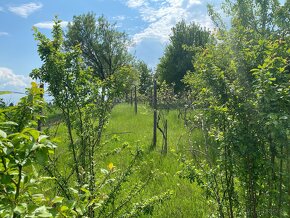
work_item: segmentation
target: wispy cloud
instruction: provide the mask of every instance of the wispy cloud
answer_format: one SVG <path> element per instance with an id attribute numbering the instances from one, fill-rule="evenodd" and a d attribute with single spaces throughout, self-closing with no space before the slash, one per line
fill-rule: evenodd
<path id="1" fill-rule="evenodd" d="M 2 7 L 0 7 L 0 12 L 3 12 L 4 10 L 4 8 Z"/>
<path id="2" fill-rule="evenodd" d="M 37 3 L 31 2 L 29 3 L 23 4 L 19 6 L 12 6 L 8 7 L 9 11 L 10 11 L 15 14 L 20 16 L 26 18 L 31 14 L 36 11 L 42 8 L 44 6 L 40 3 Z"/>
<path id="3" fill-rule="evenodd" d="M 8 36 L 10 34 L 7 32 L 0 32 L 0 37 L 3 36 Z"/>
<path id="4" fill-rule="evenodd" d="M 128 0 L 127 3 L 128 7 L 133 8 L 139 7 L 143 5 L 143 6 L 148 2 L 145 0 Z"/>
<path id="5" fill-rule="evenodd" d="M 126 19 L 126 16 L 122 15 L 118 15 L 120 16 L 115 16 L 114 15 L 113 20 L 119 21 L 122 21 Z"/>
<path id="6" fill-rule="evenodd" d="M 18 75 L 14 73 L 11 69 L 3 67 L 0 67 L 0 79 L 1 83 L 0 86 L 0 90 L 6 90 L 13 91 L 18 90 L 23 90 L 23 88 L 27 87 L 32 80 L 28 77 L 22 75 Z"/>
<path id="7" fill-rule="evenodd" d="M 126 3 L 128 7 L 136 9 L 139 13 L 142 20 L 148 24 L 146 28 L 141 31 L 133 36 L 133 42 L 136 44 L 140 43 L 142 40 L 150 38 L 153 39 L 157 39 L 163 44 L 167 42 L 169 38 L 171 32 L 171 28 L 176 25 L 176 23 L 184 19 L 187 23 L 192 22 L 200 23 L 199 24 L 208 28 L 212 27 L 211 21 L 207 14 L 206 4 L 205 0 L 127 0 Z"/>
<path id="8" fill-rule="evenodd" d="M 0 67 L 0 91 L 12 91 L 13 93 L 14 94 L 1 95 L 0 97 L 4 99 L 4 101 L 6 104 L 18 102 L 20 98 L 24 96 L 25 90 L 26 92 L 25 88 L 29 87 L 31 82 L 32 82 L 32 79 L 27 76 L 15 74 L 11 69 L 4 67 Z"/>
<path id="9" fill-rule="evenodd" d="M 54 22 L 52 21 L 46 21 L 44 22 L 40 22 L 33 25 L 34 27 L 46 29 L 52 29 L 54 24 Z M 63 21 L 60 23 L 61 27 L 65 28 L 63 27 L 65 27 L 69 24 L 68 23 L 67 21 Z"/>

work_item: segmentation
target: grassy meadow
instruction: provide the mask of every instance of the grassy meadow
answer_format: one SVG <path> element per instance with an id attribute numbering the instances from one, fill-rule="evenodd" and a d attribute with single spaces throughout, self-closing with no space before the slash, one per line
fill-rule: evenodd
<path id="1" fill-rule="evenodd" d="M 189 137 L 184 126 L 184 121 L 178 118 L 178 112 L 173 110 L 165 113 L 168 120 L 168 152 L 166 155 L 161 153 L 162 143 L 161 133 L 157 130 L 157 146 L 155 150 L 150 151 L 150 147 L 152 142 L 153 120 L 153 112 L 149 107 L 143 104 L 138 105 L 138 112 L 136 116 L 134 112 L 134 107 L 129 104 L 119 104 L 114 107 L 103 135 L 103 144 L 102 154 L 98 164 L 99 168 L 107 168 L 109 163 L 113 163 L 116 169 L 125 170 L 132 158 L 132 151 L 140 148 L 144 151 L 142 159 L 135 167 L 137 169 L 130 175 L 129 179 L 123 186 L 120 197 L 127 195 L 126 190 L 126 186 L 132 186 L 141 181 L 146 180 L 146 176 L 153 172 L 152 177 L 147 184 L 144 190 L 136 196 L 133 202 L 138 202 L 143 201 L 153 196 L 161 194 L 169 190 L 172 192 L 171 198 L 156 206 L 153 211 L 151 217 L 209 217 L 213 209 L 207 201 L 202 189 L 198 187 L 195 183 L 191 183 L 187 180 L 179 177 L 177 172 L 181 170 L 181 158 L 191 158 L 190 153 L 190 141 L 197 140 L 200 136 L 197 131 L 195 136 Z M 63 167 L 61 161 L 68 161 L 67 158 L 69 152 L 68 145 L 68 139 L 65 127 L 63 123 L 59 122 L 59 117 L 55 115 L 53 116 L 48 116 L 46 130 L 51 136 L 55 135 L 55 139 L 58 145 L 56 155 L 59 160 L 59 169 L 65 172 L 70 170 Z M 99 176 L 102 176 L 100 172 Z"/>

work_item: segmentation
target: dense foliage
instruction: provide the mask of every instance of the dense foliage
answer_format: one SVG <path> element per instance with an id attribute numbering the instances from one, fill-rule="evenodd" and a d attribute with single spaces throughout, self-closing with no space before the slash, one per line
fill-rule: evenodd
<path id="1" fill-rule="evenodd" d="M 32 83 L 32 88 L 28 90 L 28 96 L 21 99 L 16 106 L 4 107 L 0 109 L 0 154 L 1 158 L 0 163 L 0 176 L 1 180 L 0 191 L 0 211 L 1 217 L 22 217 L 26 216 L 35 217 L 50 217 L 59 213 L 61 209 L 60 204 L 63 198 L 56 196 L 49 198 L 45 198 L 45 192 L 50 190 L 43 190 L 42 185 L 48 180 L 53 180 L 51 177 L 40 176 L 38 168 L 47 164 L 49 154 L 53 154 L 56 147 L 48 138 L 49 137 L 36 130 L 37 120 L 40 119 L 39 109 L 44 105 L 40 95 L 44 91 L 39 89 L 35 83 Z"/>
<path id="2" fill-rule="evenodd" d="M 219 217 L 289 217 L 289 183 L 289 99 L 289 45 L 290 41 L 289 34 L 280 21 L 285 19 L 284 8 L 275 1 L 239 1 L 226 4 L 225 8 L 232 16 L 232 28 L 228 31 L 222 28 L 216 35 L 217 43 L 209 43 L 204 51 L 200 53 L 195 63 L 195 72 L 187 74 L 185 81 L 190 87 L 194 100 L 192 104 L 194 112 L 188 117 L 196 127 L 202 128 L 204 136 L 204 142 L 198 146 L 199 152 L 193 152 L 195 160 L 190 163 L 186 164 L 187 177 L 199 183 L 217 204 Z"/>
<path id="3" fill-rule="evenodd" d="M 96 19 L 94 14 L 89 13 L 87 14 L 78 16 L 74 16 L 73 20 L 68 26 L 68 30 L 66 36 L 66 40 L 65 44 L 69 47 L 79 45 L 82 52 L 81 54 L 84 59 L 85 63 L 93 69 L 93 74 L 102 80 L 104 80 L 108 78 L 115 73 L 122 67 L 129 64 L 131 57 L 128 52 L 127 48 L 129 41 L 125 33 L 120 32 L 116 30 L 116 26 L 107 21 L 103 15 L 97 19 Z"/>
<path id="4" fill-rule="evenodd" d="M 189 47 L 199 48 L 200 46 L 202 49 L 209 40 L 210 33 L 205 29 L 194 23 L 186 24 L 184 20 L 176 24 L 176 26 L 172 28 L 172 34 L 170 37 L 170 42 L 167 46 L 165 50 L 164 54 L 161 58 L 157 68 L 157 73 L 160 81 L 166 81 L 169 85 L 174 84 L 174 88 L 175 92 L 183 91 L 184 87 L 182 80 L 187 71 L 194 71 L 194 68 L 192 64 L 192 57 L 194 57 L 197 52 L 196 49 L 190 49 Z"/>

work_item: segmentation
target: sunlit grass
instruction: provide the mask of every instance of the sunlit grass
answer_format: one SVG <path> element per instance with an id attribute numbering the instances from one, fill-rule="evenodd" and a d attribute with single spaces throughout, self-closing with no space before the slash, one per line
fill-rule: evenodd
<path id="1" fill-rule="evenodd" d="M 137 116 L 134 112 L 134 108 L 128 104 L 119 104 L 114 107 L 103 135 L 104 151 L 104 153 L 109 152 L 121 147 L 125 142 L 129 146 L 119 153 L 98 158 L 98 166 L 102 168 L 107 168 L 109 163 L 112 163 L 116 169 L 124 170 L 132 158 L 132 152 L 138 148 L 142 148 L 144 152 L 143 159 L 135 174 L 131 175 L 128 182 L 124 187 L 132 185 L 144 180 L 149 173 L 155 171 L 154 177 L 143 191 L 132 201 L 138 202 L 160 194 L 168 190 L 172 190 L 173 194 L 171 199 L 156 207 L 152 217 L 209 217 L 209 212 L 208 205 L 203 192 L 196 184 L 192 184 L 187 180 L 180 178 L 176 173 L 181 170 L 179 159 L 185 155 L 189 155 L 190 145 L 189 141 L 196 140 L 201 137 L 197 131 L 194 136 L 189 136 L 184 125 L 184 121 L 178 118 L 178 111 L 164 112 L 165 117 L 168 121 L 168 151 L 167 155 L 161 154 L 162 142 L 161 134 L 158 130 L 157 145 L 155 150 L 150 150 L 152 141 L 153 123 L 153 113 L 151 109 L 145 105 L 139 105 Z M 68 157 L 70 152 L 68 148 L 69 144 L 65 126 L 62 122 L 58 127 L 56 118 L 54 116 L 53 123 L 47 130 L 50 135 L 57 132 L 56 137 L 59 145 L 55 153 L 59 158 L 59 166 L 61 171 L 66 172 L 67 170 Z M 124 191 L 120 195 L 128 194 Z"/>
<path id="2" fill-rule="evenodd" d="M 178 111 L 174 111 L 164 112 L 165 116 L 168 121 L 168 155 L 161 155 L 162 140 L 161 133 L 157 131 L 157 146 L 155 151 L 148 152 L 152 142 L 153 132 L 153 114 L 152 110 L 144 105 L 139 105 L 137 116 L 134 112 L 134 108 L 126 104 L 119 104 L 113 109 L 112 114 L 105 133 L 106 137 L 112 136 L 114 134 L 118 137 L 120 141 L 127 141 L 133 147 L 142 147 L 146 152 L 145 156 L 146 162 L 146 166 L 141 166 L 141 173 L 146 174 L 151 170 L 157 170 L 161 173 L 154 181 L 150 183 L 143 193 L 144 198 L 152 196 L 163 192 L 167 190 L 173 190 L 173 195 L 171 199 L 155 209 L 154 217 L 209 217 L 209 211 L 203 191 L 194 184 L 189 183 L 188 181 L 180 178 L 176 173 L 181 169 L 179 159 L 189 148 L 188 142 L 190 137 L 186 134 L 183 120 L 178 118 Z M 121 164 L 128 161 L 129 156 L 125 155 L 116 156 L 112 161 L 116 162 L 116 165 Z M 137 181 L 143 175 L 134 175 Z M 200 136 L 197 132 L 195 137 L 199 138 Z M 118 146 L 117 144 L 112 146 Z"/>

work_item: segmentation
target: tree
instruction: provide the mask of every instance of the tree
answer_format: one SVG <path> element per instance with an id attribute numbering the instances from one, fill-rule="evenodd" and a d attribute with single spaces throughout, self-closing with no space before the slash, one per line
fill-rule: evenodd
<path id="1" fill-rule="evenodd" d="M 183 91 L 185 85 L 182 83 L 182 79 L 188 70 L 194 72 L 194 68 L 192 64 L 192 58 L 196 55 L 196 50 L 188 47 L 198 48 L 201 47 L 203 48 L 209 40 L 210 34 L 207 30 L 194 23 L 186 24 L 184 20 L 176 24 L 172 30 L 172 34 L 170 37 L 170 44 L 166 47 L 165 52 L 159 63 L 157 67 L 157 73 L 161 81 L 165 81 L 169 84 L 175 83 L 175 92 Z"/>
<path id="2" fill-rule="evenodd" d="M 139 73 L 140 84 L 139 87 L 139 93 L 144 95 L 149 96 L 152 88 L 153 82 L 152 73 L 150 69 L 148 67 L 144 61 L 139 61 L 136 67 Z"/>
<path id="3" fill-rule="evenodd" d="M 64 37 L 60 24 L 60 20 L 56 19 L 52 31 L 52 40 L 35 29 L 35 37 L 38 42 L 38 52 L 43 63 L 42 67 L 34 70 L 31 75 L 48 84 L 48 89 L 54 98 L 55 104 L 60 110 L 66 126 L 68 141 L 68 153 L 65 157 L 65 171 L 60 167 L 58 161 L 63 154 L 51 158 L 49 164 L 44 166 L 45 172 L 54 178 L 56 189 L 71 206 L 62 207 L 62 216 L 77 217 L 95 217 L 136 216 L 136 214 L 147 214 L 152 212 L 153 204 L 160 202 L 170 196 L 169 192 L 161 195 L 152 197 L 148 201 L 129 205 L 133 200 L 134 196 L 139 194 L 152 177 L 152 173 L 148 174 L 146 179 L 137 183 L 132 187 L 124 184 L 129 182 L 128 178 L 134 171 L 138 170 L 137 163 L 141 161 L 142 151 L 138 148 L 132 150 L 132 158 L 124 170 L 116 170 L 112 162 L 108 166 L 108 170 L 103 169 L 104 159 L 129 147 L 128 143 L 124 143 L 121 148 L 107 152 L 102 151 L 103 146 L 111 141 L 107 140 L 101 141 L 103 134 L 104 128 L 108 120 L 112 105 L 112 98 L 118 95 L 131 84 L 126 84 L 135 81 L 136 72 L 125 65 L 112 74 L 107 74 L 103 80 L 96 75 L 94 70 L 84 62 L 80 44 L 70 45 L 64 43 Z M 101 173 L 97 173 L 97 169 L 101 169 Z M 123 190 L 126 194 L 120 194 Z M 145 209 L 149 207 L 151 211 Z"/>
<path id="4" fill-rule="evenodd" d="M 129 41 L 125 33 L 117 31 L 115 24 L 110 24 L 103 15 L 96 20 L 95 16 L 92 12 L 87 14 L 78 16 L 74 16 L 73 20 L 68 26 L 68 31 L 66 35 L 66 41 L 65 43 L 68 47 L 73 46 L 80 45 L 81 51 L 86 64 L 92 68 L 94 75 L 103 80 L 104 80 L 118 71 L 122 67 L 127 65 L 131 59 L 127 49 Z"/>
<path id="5" fill-rule="evenodd" d="M 129 92 L 136 86 L 138 86 L 139 82 L 139 74 L 137 70 L 134 67 L 130 66 L 124 66 L 120 68 L 115 74 L 111 75 L 111 85 L 108 87 L 113 90 L 114 90 L 116 96 L 120 97 L 124 97 L 124 95 L 128 95 Z"/>
<path id="6" fill-rule="evenodd" d="M 94 174 L 93 166 L 90 165 L 93 157 L 88 154 L 93 154 L 96 145 L 92 146 L 92 143 L 87 142 L 84 132 L 86 125 L 84 124 L 90 125 L 90 123 L 84 123 L 88 103 L 96 103 L 100 98 L 98 94 L 98 87 L 99 81 L 93 79 L 92 69 L 86 67 L 81 57 L 81 51 L 79 45 L 71 46 L 70 49 L 65 49 L 64 42 L 63 32 L 59 21 L 56 17 L 52 32 L 53 39 L 51 40 L 37 30 L 35 28 L 35 37 L 38 42 L 38 52 L 42 61 L 44 62 L 41 68 L 33 70 L 31 77 L 39 79 L 48 84 L 48 90 L 53 97 L 56 105 L 62 112 L 66 124 L 70 142 L 70 146 L 74 162 L 74 166 L 71 172 L 76 174 L 77 182 L 81 185 L 88 183 L 89 178 L 89 174 Z M 76 144 L 73 134 L 73 129 L 77 129 L 77 133 L 80 137 L 80 145 Z M 86 173 L 82 173 L 80 169 L 84 169 Z M 94 185 L 90 184 L 90 189 L 92 189 Z M 62 189 L 66 192 L 62 194 L 67 195 L 66 190 Z M 78 123 L 73 123 L 75 119 Z M 90 177 L 92 182 L 94 179 Z M 93 112 L 92 108 L 89 109 Z"/>

